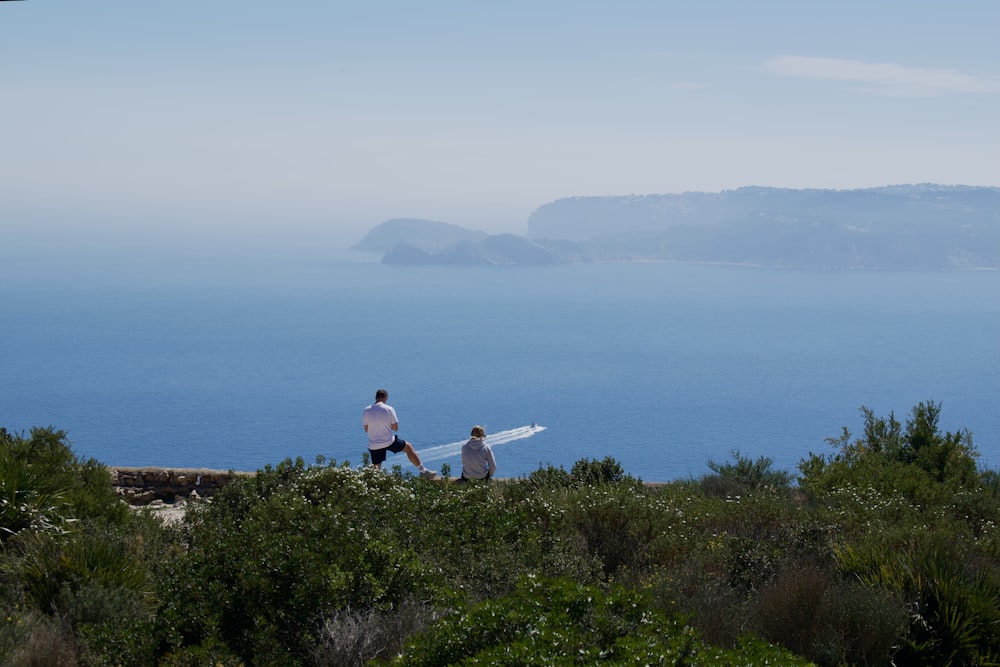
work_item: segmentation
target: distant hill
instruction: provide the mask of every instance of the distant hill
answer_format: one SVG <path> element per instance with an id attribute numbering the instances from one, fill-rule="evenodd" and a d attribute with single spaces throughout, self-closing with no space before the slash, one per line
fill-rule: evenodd
<path id="1" fill-rule="evenodd" d="M 717 193 L 695 193 L 602 197 L 576 197 L 558 200 L 541 206 L 528 218 L 528 238 L 511 235 L 489 236 L 450 225 L 420 221 L 388 221 L 375 228 L 357 248 L 370 241 L 372 249 L 387 249 L 382 262 L 401 264 L 542 264 L 599 261 L 633 261 L 648 260 L 721 263 L 813 269 L 1000 269 L 1000 188 L 921 184 L 854 190 L 803 190 L 751 187 Z"/>
<path id="2" fill-rule="evenodd" d="M 462 241 L 475 242 L 483 240 L 488 235 L 484 232 L 471 230 L 452 224 L 421 219 L 399 218 L 385 221 L 371 230 L 353 249 L 376 252 L 386 252 L 400 242 L 406 243 L 427 250 L 437 250 Z"/>
<path id="3" fill-rule="evenodd" d="M 988 223 L 1000 221 L 1000 188 L 928 185 L 893 186 L 858 190 L 790 189 L 747 187 L 716 193 L 694 192 L 671 194 L 564 198 L 540 207 L 528 217 L 529 237 L 585 240 L 628 233 L 658 232 L 676 225 L 715 226 L 756 224 L 762 222 L 873 227 L 904 229 L 907 225 Z"/>
<path id="4" fill-rule="evenodd" d="M 487 236 L 478 242 L 468 241 L 461 241 L 437 250 L 428 250 L 408 242 L 402 241 L 393 246 L 384 256 L 383 263 L 392 264 L 440 264 L 463 265 L 542 265 L 566 263 L 566 259 L 562 254 L 549 250 L 544 245 L 517 235 L 509 234 Z"/>

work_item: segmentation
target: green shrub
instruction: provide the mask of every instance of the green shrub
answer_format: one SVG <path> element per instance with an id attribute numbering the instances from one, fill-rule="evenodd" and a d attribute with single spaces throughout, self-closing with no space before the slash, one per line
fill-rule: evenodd
<path id="1" fill-rule="evenodd" d="M 501 596 L 511 592 L 525 572 L 595 581 L 600 578 L 600 563 L 585 545 L 603 539 L 600 556 L 612 570 L 641 556 L 655 521 L 633 480 L 620 477 L 606 460 L 598 468 L 603 482 L 572 491 L 582 510 L 571 519 L 563 489 L 523 494 L 523 483 L 452 486 L 369 468 L 356 470 L 343 466 L 306 466 L 300 461 L 286 461 L 228 485 L 213 498 L 213 504 L 189 517 L 181 529 L 187 549 L 169 565 L 163 579 L 161 618 L 167 627 L 168 645 L 175 651 L 214 639 L 249 663 L 262 663 L 264 656 L 281 649 L 298 661 L 309 660 L 308 646 L 316 646 L 331 618 L 354 618 L 342 614 L 381 614 L 411 601 L 443 605 Z M 622 502 L 632 499 L 626 542 L 601 534 L 620 525 Z"/>
<path id="2" fill-rule="evenodd" d="M 825 667 L 836 667 L 840 665 L 888 665 L 896 644 L 905 631 L 908 615 L 900 599 L 885 592 L 843 578 L 832 569 L 804 562 L 790 563 L 755 597 L 747 612 L 748 629 L 771 642 L 780 645 Z"/>
<path id="3" fill-rule="evenodd" d="M 607 592 L 564 579 L 550 580 L 528 576 L 513 594 L 500 599 L 486 601 L 446 616 L 425 633 L 413 637 L 401 655 L 388 663 L 400 667 L 414 667 L 467 664 L 488 665 L 588 665 L 602 663 L 621 665 L 754 665 L 761 664 L 803 665 L 809 664 L 785 651 L 748 638 L 734 649 L 721 649 L 705 644 L 691 627 L 676 619 L 672 620 L 654 612 L 639 595 L 617 587 Z"/>
<path id="4" fill-rule="evenodd" d="M 462 598 L 481 599 L 503 595 L 511 591 L 525 571 L 549 575 L 573 575 L 589 582 L 598 576 L 599 568 L 592 557 L 581 551 L 577 542 L 566 538 L 563 529 L 565 519 L 545 495 L 522 496 L 511 484 L 499 484 L 472 484 L 441 489 L 441 485 L 421 485 L 415 489 L 412 509 L 419 519 L 413 529 L 401 525 L 399 531 L 413 530 L 419 535 L 413 538 L 425 563 L 439 571 L 447 591 Z"/>
<path id="5" fill-rule="evenodd" d="M 137 516 L 129 528 L 90 523 L 68 535 L 24 534 L 9 542 L 2 556 L 4 579 L 8 586 L 4 596 L 17 607 L 50 616 L 71 636 L 80 664 L 114 664 L 139 666 L 149 664 L 156 649 L 157 639 L 153 622 L 156 604 L 148 567 L 152 559 L 167 556 L 158 546 L 163 543 L 154 540 L 155 546 L 144 539 L 142 525 L 152 532 L 158 528 Z"/>
<path id="6" fill-rule="evenodd" d="M 708 475 L 703 478 L 701 483 L 703 491 L 707 494 L 722 497 L 743 495 L 755 491 L 783 491 L 789 488 L 791 480 L 789 472 L 773 470 L 773 458 L 761 456 L 755 461 L 741 455 L 737 449 L 731 452 L 733 462 L 721 464 L 710 459 L 707 466 L 716 473 L 714 476 Z"/>
<path id="7" fill-rule="evenodd" d="M 651 559 L 650 551 L 662 529 L 661 506 L 640 488 L 628 482 L 623 484 L 588 486 L 558 494 L 558 505 L 564 513 L 564 529 L 567 539 L 580 542 L 582 550 L 600 562 L 605 576 L 611 577 L 623 570 L 644 569 L 650 565 Z"/>
<path id="8" fill-rule="evenodd" d="M 550 464 L 532 471 L 527 478 L 528 482 L 527 487 L 532 490 L 543 489 L 567 488 L 572 486 L 572 479 L 569 472 L 560 466 L 557 468 Z"/>
<path id="9" fill-rule="evenodd" d="M 746 594 L 735 590 L 730 586 L 724 573 L 724 567 L 718 554 L 696 550 L 687 558 L 661 567 L 648 575 L 640 588 L 649 591 L 652 605 L 666 614 L 685 618 L 709 643 L 719 646 L 733 646 L 745 632 L 747 600 Z"/>
<path id="10" fill-rule="evenodd" d="M 611 457 L 606 457 L 601 461 L 584 458 L 577 461 L 573 466 L 570 473 L 572 479 L 576 485 L 596 485 L 617 483 L 632 478 L 625 474 L 623 469 L 619 463 Z"/>
<path id="11" fill-rule="evenodd" d="M 68 531 L 74 521 L 87 519 L 119 523 L 125 520 L 127 509 L 119 500 L 111 486 L 109 474 L 105 467 L 94 460 L 80 461 L 67 444 L 64 432 L 46 428 L 31 429 L 30 437 L 13 434 L 0 427 L 0 544 L 23 530 L 61 532 Z"/>
<path id="12" fill-rule="evenodd" d="M 544 489 L 575 488 L 613 484 L 626 483 L 636 486 L 642 484 L 630 475 L 626 474 L 618 461 L 609 456 L 601 460 L 585 458 L 581 459 L 574 463 L 570 472 L 565 471 L 561 466 L 557 468 L 549 464 L 534 471 L 527 478 L 533 488 Z"/>
<path id="13" fill-rule="evenodd" d="M 158 641 L 154 616 L 148 600 L 144 600 L 132 590 L 119 586 L 111 586 L 90 582 L 82 585 L 72 586 L 64 584 L 57 605 L 61 615 L 73 628 L 80 656 L 79 665 L 113 665 L 121 667 L 144 667 L 154 662 Z"/>
<path id="14" fill-rule="evenodd" d="M 28 462 L 13 456 L 8 452 L 0 450 L 0 544 L 21 532 L 27 530 L 34 532 L 63 532 L 68 529 L 67 517 L 62 516 L 60 505 L 64 491 L 54 487 L 42 470 Z"/>
<path id="15" fill-rule="evenodd" d="M 157 661 L 157 667 L 244 667 L 245 663 L 225 646 L 214 639 L 210 639 L 199 645 L 182 647 L 168 652 Z"/>
<path id="16" fill-rule="evenodd" d="M 848 486 L 868 487 L 893 494 L 900 494 L 920 504 L 941 505 L 957 489 L 975 487 L 979 482 L 976 466 L 977 452 L 968 431 L 942 434 L 938 428 L 941 406 L 933 401 L 916 405 L 904 429 L 891 413 L 888 418 L 877 417 L 869 408 L 861 408 L 864 419 L 864 436 L 853 440 L 850 431 L 845 427 L 840 437 L 827 440 L 840 451 L 830 458 L 814 454 L 800 463 L 800 487 L 819 497 L 833 488 Z"/>
<path id="17" fill-rule="evenodd" d="M 20 649 L 9 653 L 8 664 L 103 664 L 144 665 L 151 661 L 156 640 L 150 624 L 156 608 L 149 573 L 149 549 L 161 555 L 163 527 L 149 519 L 132 516 L 113 490 L 107 468 L 93 460 L 80 461 L 69 448 L 63 432 L 50 429 L 32 429 L 29 438 L 0 429 L 0 592 L 5 605 L 15 611 L 8 616 L 27 630 Z"/>
<path id="18" fill-rule="evenodd" d="M 906 602 L 910 616 L 909 628 L 896 658 L 900 664 L 994 664 L 1000 661 L 1000 635 L 996 630 L 1000 625 L 1000 581 L 992 572 L 970 566 L 960 553 L 943 549 L 922 552 L 914 550 L 904 552 L 875 550 L 862 551 L 846 546 L 837 551 L 838 562 L 843 570 L 868 585 L 902 597 Z"/>
<path id="19" fill-rule="evenodd" d="M 396 522 L 407 515 L 413 485 L 439 486 L 419 480 L 407 481 L 369 467 L 359 471 L 344 467 L 310 467 L 290 462 L 259 472 L 255 477 L 236 480 L 217 494 L 209 507 L 188 517 L 183 528 L 186 550 L 166 568 L 161 585 L 164 599 L 160 617 L 168 629 L 168 643 L 174 652 L 214 640 L 250 664 L 266 664 L 281 655 L 291 664 L 306 659 L 326 617 L 341 609 L 388 609 L 405 601 L 419 588 L 417 583 L 432 584 L 432 577 L 409 541 L 409 533 L 396 532 Z M 434 585 L 421 591 L 433 594 Z"/>

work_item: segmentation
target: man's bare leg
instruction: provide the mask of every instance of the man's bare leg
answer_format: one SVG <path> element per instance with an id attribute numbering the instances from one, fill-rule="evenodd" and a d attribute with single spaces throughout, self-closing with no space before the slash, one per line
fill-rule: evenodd
<path id="1" fill-rule="evenodd" d="M 409 442 L 405 442 L 404 452 L 405 452 L 409 460 L 413 465 L 419 469 L 423 469 L 422 468 L 421 462 L 416 452 L 412 446 Z"/>

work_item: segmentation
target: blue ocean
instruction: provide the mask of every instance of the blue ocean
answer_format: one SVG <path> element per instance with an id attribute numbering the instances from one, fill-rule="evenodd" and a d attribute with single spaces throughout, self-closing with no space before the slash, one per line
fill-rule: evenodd
<path id="1" fill-rule="evenodd" d="M 346 252 L 302 261 L 275 258 L 229 268 L 202 263 L 145 268 L 141 263 L 53 269 L 10 265 L 0 271 L 3 320 L 0 354 L 0 425 L 17 432 L 44 425 L 64 430 L 76 454 L 112 465 L 254 470 L 292 456 L 361 464 L 366 442 L 360 412 L 383 386 L 400 419 L 400 434 L 424 452 L 430 466 L 460 468 L 457 446 L 480 423 L 494 436 L 500 477 L 522 476 L 544 465 L 570 467 L 579 459 L 613 457 L 631 474 L 651 482 L 702 476 L 711 460 L 725 463 L 733 452 L 772 459 L 776 468 L 792 471 L 809 452 L 832 453 L 826 439 L 862 429 L 861 406 L 904 420 L 920 400 L 942 403 L 942 430 L 969 429 L 985 467 L 1000 466 L 1000 272 L 819 272 L 661 263 L 588 264 L 552 267 L 396 267 Z M 388 461 L 413 470 L 401 454 Z"/>

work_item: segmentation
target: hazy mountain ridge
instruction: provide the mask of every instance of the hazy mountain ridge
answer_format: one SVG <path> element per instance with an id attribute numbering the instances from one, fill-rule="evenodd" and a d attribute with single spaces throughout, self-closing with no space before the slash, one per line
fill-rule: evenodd
<path id="1" fill-rule="evenodd" d="M 386 252 L 400 242 L 404 242 L 429 251 L 444 249 L 458 242 L 480 242 L 488 236 L 485 232 L 467 229 L 453 224 L 422 219 L 396 218 L 385 221 L 374 228 L 352 249 L 376 252 Z"/>
<path id="2" fill-rule="evenodd" d="M 490 236 L 451 225 L 418 220 L 388 221 L 371 230 L 364 243 L 374 236 L 387 250 L 382 262 L 394 264 L 547 264 L 598 261 L 656 261 L 711 262 L 779 267 L 831 269 L 1000 269 L 1000 188 L 922 184 L 854 190 L 789 189 L 750 187 L 716 193 L 695 192 L 676 194 L 565 198 L 541 206 L 528 217 L 528 237 L 506 234 Z"/>
<path id="3" fill-rule="evenodd" d="M 501 234 L 486 237 L 478 242 L 465 240 L 456 242 L 444 248 L 435 250 L 411 241 L 399 241 L 383 256 L 383 263 L 392 264 L 450 264 L 473 265 L 547 265 L 565 263 L 569 261 L 565 255 L 548 249 L 545 244 L 512 234 Z"/>

